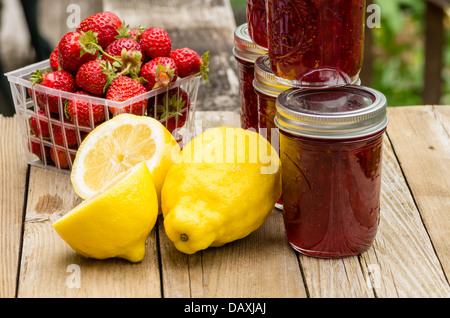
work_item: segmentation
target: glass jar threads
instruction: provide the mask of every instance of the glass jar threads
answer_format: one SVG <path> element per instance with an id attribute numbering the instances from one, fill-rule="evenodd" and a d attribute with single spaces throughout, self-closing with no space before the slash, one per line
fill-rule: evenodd
<path id="1" fill-rule="evenodd" d="M 233 53 L 238 65 L 239 91 L 240 110 L 241 120 L 241 128 L 246 129 L 251 128 L 258 132 L 258 116 L 256 94 L 253 88 L 254 70 L 254 63 L 259 56 L 266 54 L 266 52 L 258 48 L 252 41 L 249 35 L 247 22 L 235 28 Z"/>
<path id="2" fill-rule="evenodd" d="M 386 114 L 386 100 L 383 94 L 375 90 L 365 87 L 350 85 L 345 87 L 316 90 L 290 89 L 280 94 L 277 99 L 277 114 L 274 122 L 280 128 L 280 154 L 282 166 L 283 217 L 287 236 L 292 247 L 303 254 L 317 257 L 336 258 L 357 255 L 368 249 L 376 236 L 379 220 L 383 136 L 388 120 Z"/>
<path id="3" fill-rule="evenodd" d="M 255 44 L 263 50 L 267 50 L 268 45 L 267 36 L 267 23 L 266 4 L 266 0 L 247 0 L 246 12 L 246 16 L 248 25 L 248 29 L 250 37 Z"/>
<path id="4" fill-rule="evenodd" d="M 272 70 L 279 80 L 289 86 L 306 88 L 342 86 L 353 83 L 359 75 L 362 66 L 363 56 L 365 16 L 365 0 L 338 0 L 322 1 L 294 0 L 267 0 L 268 48 Z"/>

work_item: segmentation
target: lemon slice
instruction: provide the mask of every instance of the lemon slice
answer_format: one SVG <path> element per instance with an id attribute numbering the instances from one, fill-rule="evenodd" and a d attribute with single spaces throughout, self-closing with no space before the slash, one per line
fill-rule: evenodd
<path id="1" fill-rule="evenodd" d="M 151 175 L 146 164 L 141 163 L 112 180 L 104 191 L 85 201 L 67 213 L 61 218 L 53 223 L 53 227 L 63 240 L 77 252 L 88 258 L 104 259 L 114 257 L 124 258 L 132 262 L 139 262 L 145 257 L 145 242 L 156 222 L 158 215 L 158 202 L 156 192 Z"/>
<path id="2" fill-rule="evenodd" d="M 167 171 L 173 163 L 173 158 L 179 154 L 180 149 L 174 137 L 160 122 L 153 118 L 128 114 L 121 114 L 100 125 L 90 132 L 79 147 L 71 172 L 71 181 L 75 192 L 83 199 L 87 199 L 97 194 L 117 176 L 142 162 L 146 162 L 153 179 L 157 194 L 159 200 L 162 186 Z"/>

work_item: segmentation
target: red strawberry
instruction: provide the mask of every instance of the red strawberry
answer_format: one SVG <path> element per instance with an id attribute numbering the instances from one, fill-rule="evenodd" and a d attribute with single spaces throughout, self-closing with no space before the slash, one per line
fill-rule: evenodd
<path id="1" fill-rule="evenodd" d="M 158 95 L 149 99 L 148 109 L 147 114 L 152 117 L 157 119 L 171 132 L 178 128 L 183 127 L 186 121 L 191 104 L 189 96 L 187 92 L 180 88 L 174 88 L 166 92 Z M 155 111 L 155 105 L 156 107 L 156 114 Z"/>
<path id="2" fill-rule="evenodd" d="M 68 154 L 65 150 L 60 149 L 56 147 L 52 147 L 50 150 L 50 156 L 55 165 L 60 168 L 65 169 L 69 168 L 73 162 L 75 158 L 75 155 L 71 153 Z M 70 155 L 70 160 L 69 158 Z"/>
<path id="3" fill-rule="evenodd" d="M 45 162 L 49 162 L 51 159 L 50 154 L 50 150 L 49 146 L 46 145 L 42 145 L 43 149 L 41 147 L 41 142 L 33 139 L 29 139 L 31 140 L 28 140 L 28 149 L 29 149 L 31 153 L 35 154 L 41 161 Z"/>
<path id="4" fill-rule="evenodd" d="M 71 93 L 76 91 L 76 86 L 75 79 L 72 74 L 64 70 L 61 70 L 44 74 L 42 70 L 37 70 L 31 75 L 30 79 L 33 84 L 33 86 L 37 84 L 50 88 Z M 44 108 L 48 106 L 48 110 L 53 113 L 59 113 L 59 107 L 58 96 L 36 91 L 36 99 L 39 107 Z M 29 92 L 31 97 L 33 97 L 31 89 Z M 63 104 L 66 99 L 62 99 Z"/>
<path id="5" fill-rule="evenodd" d="M 125 49 L 128 51 L 139 51 L 141 54 L 141 61 L 143 62 L 145 58 L 145 53 L 142 47 L 138 42 L 133 39 L 129 38 L 123 38 L 113 41 L 105 50 L 106 53 L 112 56 L 119 57 L 121 57 L 123 49 Z M 105 55 L 103 55 L 102 58 L 108 60 L 112 65 L 115 61 L 109 58 Z"/>
<path id="6" fill-rule="evenodd" d="M 52 52 L 50 56 L 49 63 L 50 61 L 50 67 L 52 71 L 56 71 L 60 69 L 58 59 L 58 46 L 56 46 L 56 47 Z"/>
<path id="7" fill-rule="evenodd" d="M 207 52 L 200 58 L 199 54 L 193 50 L 189 48 L 181 48 L 171 51 L 169 56 L 174 59 L 176 63 L 178 68 L 179 76 L 183 78 L 188 76 L 195 75 L 201 75 L 205 81 L 209 80 L 208 76 L 209 68 L 208 69 L 209 61 L 209 51 Z"/>
<path id="8" fill-rule="evenodd" d="M 126 76 L 120 76 L 112 82 L 112 83 L 108 88 L 106 95 L 106 99 L 114 101 L 121 102 L 125 101 L 129 99 L 145 93 L 147 91 L 145 87 L 136 80 Z M 147 106 L 148 99 L 143 99 L 136 102 L 121 109 L 114 107 L 109 107 L 109 109 L 113 115 L 116 115 L 123 112 L 130 113 L 138 115 L 143 115 Z"/>
<path id="9" fill-rule="evenodd" d="M 67 147 L 70 148 L 75 147 L 77 144 L 77 135 L 76 130 L 68 126 L 64 126 L 64 131 L 61 124 L 62 123 L 53 123 L 52 126 L 53 138 L 53 142 L 57 145 L 61 146 L 66 147 L 66 140 L 67 142 Z M 68 120 L 64 122 L 68 123 Z"/>
<path id="10" fill-rule="evenodd" d="M 140 39 L 140 43 L 143 48 L 146 55 L 149 59 L 151 59 L 162 56 L 166 56 L 168 57 L 171 51 L 171 41 L 168 34 L 164 29 L 156 27 L 151 27 L 142 32 Z"/>
<path id="11" fill-rule="evenodd" d="M 85 33 L 75 32 L 68 32 L 63 36 L 58 45 L 58 58 L 59 64 L 61 68 L 70 72 L 77 72 L 80 66 L 87 62 L 95 59 L 97 55 L 97 49 L 86 44 L 92 42 L 97 43 L 97 39 L 94 33 L 89 32 Z"/>
<path id="12" fill-rule="evenodd" d="M 75 97 L 68 100 L 66 107 L 66 113 L 69 117 L 69 121 L 78 126 L 91 127 L 91 106 L 92 108 L 92 117 L 94 125 L 99 123 L 105 120 L 104 106 L 99 104 L 91 103 L 85 100 L 79 99 Z M 89 96 L 92 96 L 84 91 L 78 91 L 74 94 Z"/>
<path id="13" fill-rule="evenodd" d="M 40 109 L 42 110 L 39 110 L 36 116 L 32 116 L 29 121 L 31 132 L 36 136 L 44 138 L 48 138 L 50 137 L 49 124 L 49 120 L 45 111 L 46 110 Z"/>
<path id="14" fill-rule="evenodd" d="M 122 24 L 122 26 L 121 28 L 117 30 L 119 34 L 114 38 L 116 39 L 129 38 L 139 42 L 142 32 L 146 30 L 145 29 L 143 26 L 140 26 L 136 29 L 131 30 L 129 29 L 129 25 Z"/>
<path id="15" fill-rule="evenodd" d="M 107 72 L 108 70 L 107 63 L 103 60 L 93 60 L 81 65 L 76 75 L 76 84 L 82 89 L 92 94 L 97 95 L 103 95 L 106 91 L 107 87 L 109 84 L 109 80 Z M 111 69 L 110 72 L 112 74 L 115 72 Z"/>
<path id="16" fill-rule="evenodd" d="M 84 19 L 76 29 L 79 32 L 83 31 L 85 32 L 92 31 L 93 33 L 97 33 L 98 40 L 98 44 L 104 49 L 106 49 L 108 45 L 114 41 L 116 36 L 120 33 L 116 30 L 122 28 L 122 23 L 119 17 L 115 14 L 107 11 L 95 14 Z"/>
<path id="17" fill-rule="evenodd" d="M 178 74 L 177 67 L 175 62 L 172 58 L 166 57 L 157 57 L 142 66 L 140 73 L 140 77 L 144 78 L 147 82 L 144 85 L 148 91 L 154 89 L 161 87 L 166 87 L 177 80 Z"/>

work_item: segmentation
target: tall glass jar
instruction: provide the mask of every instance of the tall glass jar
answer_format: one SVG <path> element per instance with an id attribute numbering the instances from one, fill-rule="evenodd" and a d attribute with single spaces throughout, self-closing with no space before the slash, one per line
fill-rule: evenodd
<path id="1" fill-rule="evenodd" d="M 370 88 L 350 85 L 345 87 L 320 90 L 309 90 L 291 89 L 279 94 L 277 101 L 277 113 L 275 122 L 280 129 L 280 153 L 282 169 L 283 214 L 287 238 L 294 249 L 304 254 L 317 257 L 338 258 L 360 254 L 371 246 L 376 235 L 379 221 L 383 137 L 388 120 L 386 114 L 386 100 L 383 94 Z"/>
<path id="2" fill-rule="evenodd" d="M 270 57 L 272 70 L 279 80 L 289 86 L 305 88 L 342 86 L 353 83 L 359 75 L 362 66 L 363 58 L 365 15 L 365 0 L 320 0 L 316 1 L 300 0 L 267 0 L 268 30 L 268 50 Z"/>
<path id="3" fill-rule="evenodd" d="M 258 132 L 258 120 L 257 101 L 256 94 L 253 88 L 254 72 L 254 63 L 259 56 L 266 54 L 266 52 L 257 47 L 252 41 L 248 32 L 248 26 L 246 23 L 236 27 L 234 34 L 234 42 L 233 53 L 237 62 L 238 67 L 239 89 L 240 112 L 241 118 L 241 128 L 246 129 L 253 129 Z"/>
<path id="4" fill-rule="evenodd" d="M 267 50 L 268 46 L 267 35 L 267 23 L 266 4 L 266 0 L 247 0 L 246 12 L 249 34 L 253 42 L 259 47 L 264 50 Z"/>

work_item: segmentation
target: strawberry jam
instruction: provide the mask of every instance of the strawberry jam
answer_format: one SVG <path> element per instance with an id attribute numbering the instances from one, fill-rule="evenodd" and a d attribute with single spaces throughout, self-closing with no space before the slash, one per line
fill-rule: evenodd
<path id="1" fill-rule="evenodd" d="M 262 49 L 267 50 L 268 45 L 267 36 L 267 18 L 265 0 L 247 0 L 246 14 L 248 26 L 248 30 L 250 37 L 255 44 Z"/>
<path id="2" fill-rule="evenodd" d="M 341 86 L 353 83 L 357 78 L 362 67 L 363 55 L 365 7 L 365 0 L 267 0 L 268 32 L 268 50 L 270 57 L 272 70 L 277 77 L 287 85 L 304 88 Z"/>
<path id="3" fill-rule="evenodd" d="M 234 35 L 234 45 L 233 52 L 238 65 L 239 87 L 240 112 L 241 118 L 241 128 L 246 129 L 252 129 L 258 132 L 258 115 L 256 98 L 256 94 L 253 88 L 254 72 L 254 64 L 257 58 L 266 53 L 266 52 L 258 48 L 252 41 L 248 32 L 248 24 L 244 24 L 236 28 Z"/>
<path id="4" fill-rule="evenodd" d="M 283 215 L 287 238 L 294 249 L 304 254 L 317 257 L 336 258 L 357 255 L 368 249 L 374 241 L 379 222 L 383 136 L 387 123 L 385 98 L 380 92 L 364 87 L 348 86 L 344 88 L 338 88 L 316 91 L 292 89 L 280 94 L 277 100 L 277 115 L 274 121 L 280 129 L 280 153 L 282 168 Z"/>

